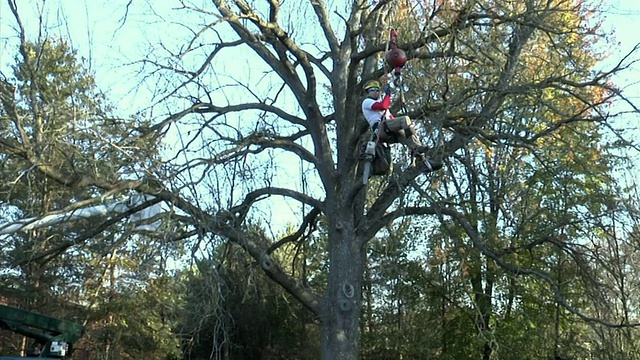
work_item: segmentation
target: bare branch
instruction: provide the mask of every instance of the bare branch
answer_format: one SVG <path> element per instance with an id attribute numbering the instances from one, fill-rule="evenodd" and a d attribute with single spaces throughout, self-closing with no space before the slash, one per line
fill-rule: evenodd
<path id="1" fill-rule="evenodd" d="M 292 234 L 285 236 L 281 239 L 275 243 L 270 246 L 267 250 L 267 254 L 270 254 L 282 246 L 288 243 L 293 242 L 300 241 L 306 231 L 308 235 L 316 229 L 316 224 L 319 216 L 321 213 L 321 209 L 315 208 L 305 216 L 302 223 L 296 232 Z"/>

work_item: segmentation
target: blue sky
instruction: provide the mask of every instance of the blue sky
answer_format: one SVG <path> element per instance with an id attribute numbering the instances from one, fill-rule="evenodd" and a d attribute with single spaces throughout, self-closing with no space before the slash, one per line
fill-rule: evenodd
<path id="1" fill-rule="evenodd" d="M 59 35 L 69 37 L 82 56 L 91 60 L 91 65 L 102 89 L 111 89 L 112 100 L 119 102 L 124 101 L 123 105 L 129 107 L 139 101 L 143 92 L 133 93 L 129 92 L 136 84 L 125 85 L 122 80 L 132 78 L 131 68 L 122 64 L 128 64 L 147 54 L 161 41 L 170 44 L 174 41 L 178 43 L 188 32 L 183 26 L 171 21 L 170 15 L 177 5 L 178 1 L 153 1 L 154 15 L 150 15 L 146 10 L 149 3 L 133 0 L 130 5 L 128 0 L 117 1 L 99 0 L 88 1 L 66 0 L 46 0 L 46 21 L 52 35 Z M 611 52 L 610 60 L 614 61 L 633 48 L 639 40 L 640 24 L 640 2 L 635 0 L 608 0 L 602 8 L 607 13 L 603 27 L 615 31 L 616 41 L 609 44 Z M 6 1 L 1 1 L 0 6 L 0 37 L 5 45 L 0 49 L 2 57 L 1 66 L 6 66 L 15 48 L 7 48 L 12 42 L 6 42 L 16 33 L 9 27 L 15 23 Z M 25 26 L 30 35 L 36 37 L 38 31 L 36 14 L 40 1 L 18 2 Z M 640 93 L 638 71 L 631 71 L 614 79 L 615 83 L 627 90 L 636 89 L 633 93 Z"/>
<path id="2" fill-rule="evenodd" d="M 611 8 L 608 12 L 603 25 L 604 28 L 613 30 L 617 41 L 609 44 L 612 54 L 609 60 L 614 61 L 633 49 L 636 44 L 640 43 L 640 2 L 636 0 L 613 0 L 609 1 Z M 634 71 L 630 71 L 622 76 L 616 77 L 615 82 L 622 87 L 633 91 L 628 94 L 638 100 L 639 96 L 637 95 L 640 91 L 638 84 L 640 80 L 640 67 L 636 64 Z"/>
<path id="3" fill-rule="evenodd" d="M 180 41 L 181 35 L 187 32 L 182 26 L 171 22 L 170 15 L 177 6 L 178 1 L 153 1 L 154 15 L 149 15 L 146 10 L 149 3 L 135 0 L 128 6 L 129 0 L 114 1 L 102 0 L 83 1 L 71 0 L 46 0 L 47 24 L 52 35 L 69 36 L 82 56 L 92 59 L 92 67 L 97 73 L 100 82 L 109 83 L 119 71 L 125 78 L 127 70 L 120 65 L 136 60 L 149 49 L 161 40 L 165 42 Z M 619 43 L 611 43 L 612 58 L 616 58 L 633 47 L 640 39 L 640 2 L 636 0 L 608 0 L 602 8 L 607 13 L 603 28 L 613 30 Z M 40 1 L 18 2 L 25 26 L 30 35 L 35 37 L 38 29 L 35 15 Z M 4 43 L 16 34 L 10 28 L 15 22 L 6 1 L 0 1 L 0 37 Z M 10 55 L 14 48 L 7 49 L 5 44 L 2 48 L 2 65 L 6 64 L 8 59 L 6 55 Z M 619 81 L 625 84 L 636 83 L 635 76 L 628 74 L 630 78 L 620 78 Z"/>

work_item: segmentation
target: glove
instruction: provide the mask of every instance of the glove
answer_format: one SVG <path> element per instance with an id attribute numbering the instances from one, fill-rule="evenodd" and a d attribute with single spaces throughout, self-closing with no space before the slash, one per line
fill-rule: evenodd
<path id="1" fill-rule="evenodd" d="M 391 88 L 389 84 L 385 84 L 384 87 L 384 92 L 386 96 L 390 96 L 391 94 Z"/>

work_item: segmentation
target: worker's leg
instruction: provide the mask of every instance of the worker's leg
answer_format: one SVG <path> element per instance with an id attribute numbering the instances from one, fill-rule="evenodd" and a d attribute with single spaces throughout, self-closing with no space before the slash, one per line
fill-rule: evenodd
<path id="1" fill-rule="evenodd" d="M 425 148 L 418 137 L 413 124 L 408 116 L 401 116 L 393 119 L 388 119 L 383 122 L 383 126 L 386 126 L 389 131 L 395 134 L 398 142 L 402 143 L 410 149 L 412 153 L 412 157 L 418 158 L 422 162 L 423 172 L 428 173 L 435 171 L 442 168 L 442 164 L 429 160 L 425 154 Z"/>
<path id="2" fill-rule="evenodd" d="M 414 127 L 409 117 L 407 116 L 400 116 L 393 119 L 388 119 L 384 121 L 389 131 L 393 133 L 397 134 L 398 142 L 402 143 L 411 149 L 413 152 L 420 153 L 424 152 L 424 148 L 420 140 L 417 135 Z"/>

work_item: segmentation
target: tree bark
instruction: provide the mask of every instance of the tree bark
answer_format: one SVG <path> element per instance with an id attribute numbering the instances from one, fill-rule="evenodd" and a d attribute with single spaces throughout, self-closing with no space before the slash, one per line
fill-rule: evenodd
<path id="1" fill-rule="evenodd" d="M 331 360 L 337 359 L 344 360 L 350 360 L 359 358 L 359 331 L 362 301 L 363 249 L 355 234 L 355 223 L 352 216 L 348 216 L 349 210 L 344 208 L 340 211 L 333 212 L 333 216 L 328 216 L 329 230 L 329 248 L 330 266 L 327 289 L 325 295 L 325 302 L 321 313 L 322 331 L 322 359 Z"/>

